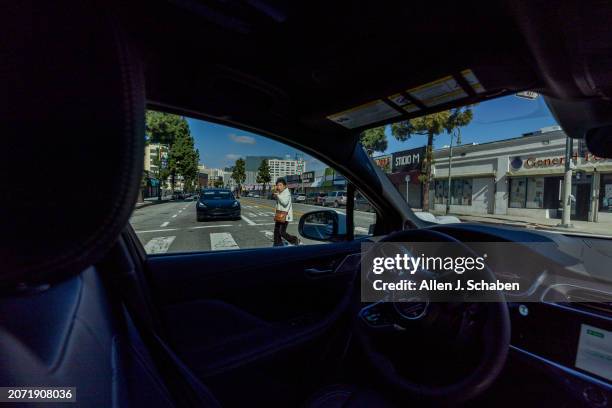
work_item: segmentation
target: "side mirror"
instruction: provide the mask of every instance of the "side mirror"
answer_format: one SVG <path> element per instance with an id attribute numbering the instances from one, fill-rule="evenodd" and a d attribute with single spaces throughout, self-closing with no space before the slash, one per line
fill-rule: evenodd
<path id="1" fill-rule="evenodd" d="M 330 242 L 343 241 L 346 237 L 346 215 L 332 210 L 322 210 L 305 213 L 300 219 L 298 229 L 300 235 L 306 238 L 318 241 L 332 241 Z"/>

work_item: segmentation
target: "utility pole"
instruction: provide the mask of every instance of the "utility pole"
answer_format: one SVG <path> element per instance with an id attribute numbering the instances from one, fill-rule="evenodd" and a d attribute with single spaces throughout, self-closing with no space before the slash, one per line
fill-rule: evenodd
<path id="1" fill-rule="evenodd" d="M 566 140 L 565 159 L 565 171 L 563 188 L 562 193 L 562 209 L 563 207 L 562 222 L 557 226 L 568 228 L 573 227 L 570 220 L 572 199 L 571 195 L 572 179 L 572 167 L 573 145 L 573 139 L 568 136 Z"/>
<path id="2" fill-rule="evenodd" d="M 448 190 L 446 205 L 446 209 L 445 214 L 448 215 L 450 211 L 451 191 L 451 184 L 452 178 L 451 174 L 452 166 L 453 142 L 453 133 L 450 136 L 449 158 L 448 169 L 448 183 L 447 192 Z M 461 142 L 461 138 L 460 127 L 455 130 L 456 134 L 457 144 L 458 146 Z"/>

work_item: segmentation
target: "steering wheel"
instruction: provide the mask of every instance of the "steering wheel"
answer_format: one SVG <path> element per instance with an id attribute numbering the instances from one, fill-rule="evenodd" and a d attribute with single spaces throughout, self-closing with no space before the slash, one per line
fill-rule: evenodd
<path id="1" fill-rule="evenodd" d="M 408 302 L 406 307 L 396 308 L 397 303 L 376 303 L 363 306 L 359 293 L 354 295 L 353 323 L 354 331 L 370 363 L 386 383 L 418 400 L 435 404 L 456 404 L 476 397 L 488 388 L 499 375 L 505 364 L 509 348 L 511 328 L 508 308 L 502 291 L 496 291 L 494 302 L 480 303 L 434 303 L 423 299 L 413 302 Z M 468 337 L 476 337 L 482 347 L 478 352 L 471 370 L 462 374 L 459 379 L 449 384 L 427 383 L 420 383 L 416 380 L 407 378 L 398 371 L 392 359 L 381 351 L 374 340 L 381 332 L 379 327 L 369 324 L 368 319 L 374 316 L 391 330 L 409 334 L 417 329 L 420 336 L 435 336 L 440 335 L 432 329 L 434 321 L 447 318 L 454 313 L 462 322 L 474 318 L 479 319 L 478 334 L 468 331 Z M 450 235 L 428 229 L 397 231 L 378 242 L 410 243 L 415 242 L 442 242 L 455 244 L 465 254 L 475 255 L 470 248 Z M 490 281 L 496 280 L 493 273 L 485 264 L 485 269 L 480 272 L 481 277 Z M 423 356 L 423 350 L 410 350 L 408 351 Z M 387 336 L 395 336 L 400 334 L 391 334 L 387 331 Z M 419 368 L 410 366 L 412 371 Z M 444 368 L 453 369 L 457 366 Z"/>

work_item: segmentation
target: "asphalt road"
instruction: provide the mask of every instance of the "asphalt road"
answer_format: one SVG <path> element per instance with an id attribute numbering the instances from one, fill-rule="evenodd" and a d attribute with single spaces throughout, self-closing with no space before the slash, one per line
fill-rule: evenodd
<path id="1" fill-rule="evenodd" d="M 196 201 L 167 201 L 134 210 L 130 222 L 144 246 L 147 253 L 154 254 L 170 252 L 184 252 L 266 247 L 273 246 L 274 201 L 265 199 L 251 198 L 240 198 L 242 220 L 221 220 L 196 222 Z M 375 222 L 375 213 L 355 211 L 355 235 L 366 235 L 370 225 Z M 305 213 L 322 207 L 317 206 L 293 203 L 294 222 L 289 223 L 287 231 L 293 235 L 298 235 L 297 228 L 299 218 Z M 302 244 L 321 244 L 322 242 L 310 240 L 300 237 Z M 345 209 L 339 209 L 341 213 Z"/>

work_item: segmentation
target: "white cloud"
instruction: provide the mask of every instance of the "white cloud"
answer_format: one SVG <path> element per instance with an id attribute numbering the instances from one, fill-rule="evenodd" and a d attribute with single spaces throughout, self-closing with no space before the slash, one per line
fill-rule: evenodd
<path id="1" fill-rule="evenodd" d="M 256 142 L 255 138 L 250 136 L 244 135 L 237 135 L 233 133 L 229 134 L 229 138 L 236 143 L 247 144 L 255 144 Z"/>

